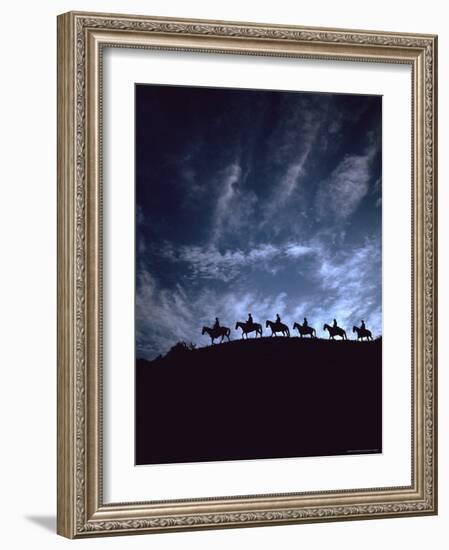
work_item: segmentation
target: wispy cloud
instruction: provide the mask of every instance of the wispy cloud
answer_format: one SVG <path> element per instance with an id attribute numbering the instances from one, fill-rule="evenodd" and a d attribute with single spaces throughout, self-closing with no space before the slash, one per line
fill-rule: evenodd
<path id="1" fill-rule="evenodd" d="M 287 257 L 298 258 L 307 254 L 314 252 L 313 246 L 290 242 L 283 248 L 283 250 Z"/>
<path id="2" fill-rule="evenodd" d="M 309 102 L 305 101 L 301 106 L 290 113 L 280 125 L 274 139 L 279 140 L 276 144 L 274 160 L 281 168 L 281 172 L 276 182 L 274 182 L 270 200 L 267 203 L 260 223 L 262 227 L 268 224 L 278 226 L 279 224 L 275 217 L 293 195 L 297 193 L 307 173 L 307 164 L 315 147 L 325 120 L 322 112 L 310 108 Z"/>
<path id="3" fill-rule="evenodd" d="M 242 173 L 241 165 L 238 162 L 234 162 L 223 171 L 218 182 L 219 191 L 218 198 L 215 209 L 215 213 L 213 223 L 212 236 L 212 240 L 216 241 L 221 237 L 226 220 L 230 218 L 229 213 L 231 206 L 239 192 L 237 186 Z"/>
<path id="4" fill-rule="evenodd" d="M 162 257 L 174 263 L 184 263 L 190 271 L 190 277 L 195 278 L 213 279 L 228 282 L 242 275 L 242 269 L 250 267 L 257 267 L 270 273 L 276 273 L 280 262 L 287 260 L 293 261 L 303 256 L 314 253 L 314 247 L 302 243 L 290 242 L 277 246 L 270 243 L 261 243 L 254 247 L 243 250 L 238 248 L 221 251 L 214 245 L 198 246 L 182 246 L 177 248 L 171 243 L 166 242 L 156 253 Z"/>
<path id="5" fill-rule="evenodd" d="M 155 280 L 147 270 L 140 270 L 137 277 L 138 289 L 136 296 L 136 331 L 137 355 L 152 358 L 160 353 L 165 352 L 178 341 L 192 340 L 192 328 L 195 324 L 194 312 L 183 289 L 179 286 L 173 291 L 160 287 Z"/>
<path id="6" fill-rule="evenodd" d="M 379 283 L 381 271 L 381 243 L 376 239 L 367 239 L 363 245 L 352 248 L 332 254 L 331 250 L 323 248 L 319 260 L 319 267 L 315 273 L 315 281 L 318 287 L 317 294 L 322 296 L 322 302 L 314 304 L 314 314 L 324 322 L 331 317 L 337 317 L 342 326 L 349 328 L 363 317 L 376 334 L 380 334 L 382 329 L 380 312 L 381 290 Z"/>
<path id="7" fill-rule="evenodd" d="M 344 220 L 354 213 L 358 206 L 369 190 L 369 184 L 372 177 L 371 164 L 377 150 L 376 146 L 370 145 L 363 155 L 346 155 L 329 176 L 321 185 L 317 195 L 316 207 L 318 215 L 321 217 L 331 214 L 336 219 Z"/>

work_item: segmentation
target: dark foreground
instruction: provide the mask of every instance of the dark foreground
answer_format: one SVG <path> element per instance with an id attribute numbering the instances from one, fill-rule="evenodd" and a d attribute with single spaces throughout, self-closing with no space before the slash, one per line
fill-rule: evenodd
<path id="1" fill-rule="evenodd" d="M 367 342 L 314 340 L 278 337 L 239 341 L 171 354 L 151 362 L 139 359 L 136 364 L 136 464 L 147 464 L 371 453 L 381 452 L 382 442 L 382 341 Z"/>

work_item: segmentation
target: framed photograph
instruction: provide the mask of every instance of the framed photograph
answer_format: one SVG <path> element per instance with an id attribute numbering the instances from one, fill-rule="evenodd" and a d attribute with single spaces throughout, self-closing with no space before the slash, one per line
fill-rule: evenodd
<path id="1" fill-rule="evenodd" d="M 436 120 L 437 36 L 427 35 L 71 12 L 58 17 L 58 533 L 69 538 L 169 531 L 437 514 Z"/>

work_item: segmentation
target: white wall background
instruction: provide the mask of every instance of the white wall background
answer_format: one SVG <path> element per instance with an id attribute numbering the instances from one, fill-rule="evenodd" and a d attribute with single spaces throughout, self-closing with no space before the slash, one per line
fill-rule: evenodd
<path id="1" fill-rule="evenodd" d="M 448 121 L 449 73 L 449 33 L 444 2 L 433 0 L 396 3 L 386 0 L 371 3 L 349 0 L 319 0 L 299 3 L 288 0 L 245 2 L 238 0 L 215 2 L 204 0 L 154 0 L 147 2 L 132 0 L 89 0 L 24 2 L 18 0 L 2 5 L 0 112 L 0 229 L 0 352 L 1 356 L 0 411 L 1 416 L 0 491 L 3 548 L 62 548 L 72 544 L 83 548 L 103 546 L 137 548 L 150 547 L 168 549 L 180 547 L 215 548 L 279 547 L 292 548 L 375 549 L 400 545 L 410 550 L 421 548 L 444 549 L 449 535 L 449 379 L 447 371 L 449 347 L 447 339 L 441 339 L 439 376 L 440 486 L 440 513 L 437 517 L 230 530 L 101 539 L 71 542 L 55 535 L 56 495 L 56 14 L 71 10 L 81 10 L 323 26 L 437 33 L 439 41 L 440 256 L 440 318 L 443 326 L 448 299 L 449 261 L 447 241 L 449 217 L 444 215 L 449 202 L 448 180 L 449 162 L 446 152 L 449 147 Z"/>

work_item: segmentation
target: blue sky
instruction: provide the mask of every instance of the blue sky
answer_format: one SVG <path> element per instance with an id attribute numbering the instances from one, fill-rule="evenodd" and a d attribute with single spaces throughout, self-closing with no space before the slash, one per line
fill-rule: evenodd
<path id="1" fill-rule="evenodd" d="M 266 319 L 274 319 L 277 313 L 290 327 L 305 316 L 321 337 L 323 324 L 335 318 L 348 331 L 363 318 L 376 337 L 382 330 L 381 293 L 381 140 L 382 100 L 376 96 L 169 86 L 136 85 L 136 356 L 151 359 L 181 340 L 207 346 L 211 341 L 200 333 L 203 325 L 211 326 L 218 315 L 222 324 L 231 328 L 233 339 L 241 336 L 233 329 L 237 320 L 245 321 L 249 313 L 265 326 Z"/>

